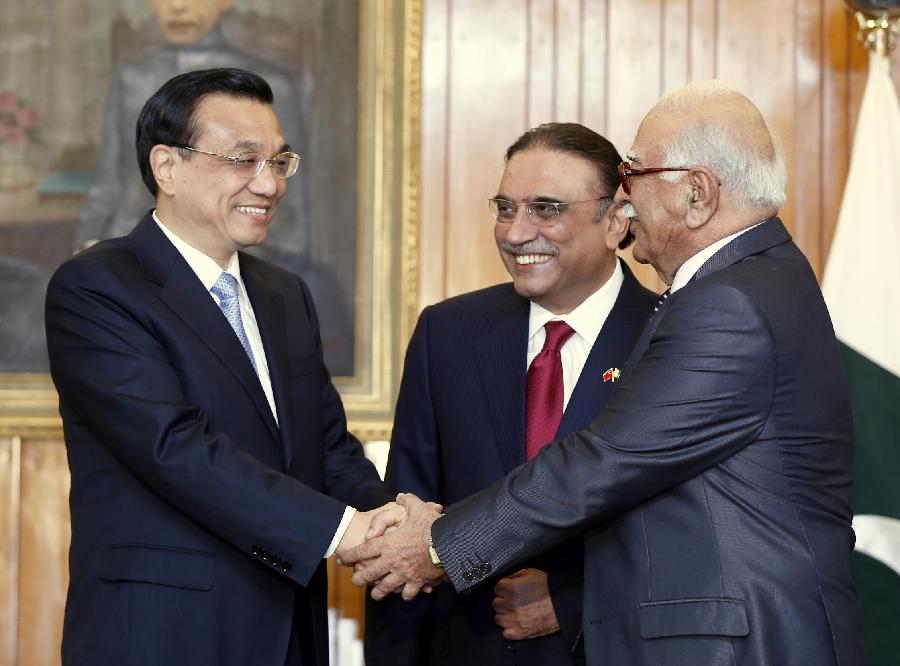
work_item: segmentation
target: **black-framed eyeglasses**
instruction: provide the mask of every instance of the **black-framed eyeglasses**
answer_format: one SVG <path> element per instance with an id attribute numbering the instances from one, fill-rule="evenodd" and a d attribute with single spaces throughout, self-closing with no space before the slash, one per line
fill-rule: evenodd
<path id="1" fill-rule="evenodd" d="M 618 175 L 624 192 L 627 194 L 631 193 L 630 179 L 636 176 L 658 173 L 681 171 L 690 171 L 691 167 L 644 167 L 646 168 L 633 167 L 629 161 L 624 161 L 619 163 L 618 168 Z"/>
<path id="2" fill-rule="evenodd" d="M 242 152 L 235 156 L 223 155 L 218 153 L 202 150 L 183 144 L 171 144 L 174 147 L 220 158 L 231 163 L 233 170 L 239 177 L 251 180 L 260 175 L 267 164 L 271 167 L 274 175 L 278 178 L 284 179 L 289 178 L 297 172 L 299 164 L 302 159 L 300 155 L 291 151 L 280 153 L 269 159 L 263 154 L 254 151 Z"/>
<path id="3" fill-rule="evenodd" d="M 517 215 L 520 206 L 524 208 L 530 221 L 537 226 L 547 227 L 555 225 L 558 221 L 560 214 L 569 206 L 574 204 L 607 200 L 611 202 L 614 197 L 597 198 L 564 202 L 540 201 L 518 203 L 500 198 L 488 198 L 488 204 L 492 216 L 498 223 L 512 223 Z"/>

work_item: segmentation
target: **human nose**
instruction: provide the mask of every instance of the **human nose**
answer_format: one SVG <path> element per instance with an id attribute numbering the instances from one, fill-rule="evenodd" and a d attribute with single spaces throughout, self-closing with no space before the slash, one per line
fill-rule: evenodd
<path id="1" fill-rule="evenodd" d="M 535 238 L 537 234 L 537 228 L 532 221 L 526 205 L 520 204 L 512 221 L 505 224 L 507 228 L 505 239 L 512 244 L 517 244 L 531 240 Z"/>
<path id="2" fill-rule="evenodd" d="M 278 191 L 279 185 L 279 179 L 275 176 L 273 167 L 270 162 L 266 161 L 259 172 L 249 182 L 249 188 L 255 193 L 267 196 L 272 196 Z"/>

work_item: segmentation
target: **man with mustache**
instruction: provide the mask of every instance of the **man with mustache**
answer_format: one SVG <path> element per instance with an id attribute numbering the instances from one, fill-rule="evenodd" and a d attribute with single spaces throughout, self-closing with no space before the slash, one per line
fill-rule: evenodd
<path id="1" fill-rule="evenodd" d="M 663 97 L 643 119 L 625 162 L 620 163 L 617 201 L 630 203 L 636 260 L 650 263 L 670 289 L 635 345 L 617 391 L 590 426 L 549 447 L 491 487 L 448 508 L 443 518 L 410 495 L 400 499 L 411 513 L 401 528 L 341 556 L 346 563 L 371 557 L 355 575 L 357 583 L 378 581 L 371 594 L 379 598 L 401 586 L 406 598 L 446 574 L 456 591 L 468 591 L 560 542 L 581 534 L 585 544 L 584 640 L 587 664 L 669 665 L 864 664 L 858 599 L 851 575 L 853 446 L 849 397 L 840 354 L 816 276 L 777 215 L 785 197 L 786 167 L 764 117 L 748 98 L 718 82 L 694 82 Z"/>
<path id="2" fill-rule="evenodd" d="M 614 391 L 618 375 L 658 296 L 641 287 L 615 250 L 630 243 L 627 219 L 613 215 L 619 154 L 611 143 L 586 127 L 571 123 L 549 123 L 527 131 L 509 147 L 498 193 L 489 200 L 496 242 L 512 281 L 447 300 L 423 310 L 408 350 L 397 408 L 387 472 L 389 486 L 446 504 L 486 487 L 538 452 L 540 447 L 587 424 Z M 581 653 L 582 542 L 578 537 L 542 557 L 522 564 L 513 574 L 464 598 L 445 586 L 407 606 L 397 597 L 383 607 L 368 603 L 365 652 L 369 666 L 457 665 L 462 663 L 535 665 L 577 663 Z M 556 363 L 557 377 L 546 379 L 546 370 Z"/>

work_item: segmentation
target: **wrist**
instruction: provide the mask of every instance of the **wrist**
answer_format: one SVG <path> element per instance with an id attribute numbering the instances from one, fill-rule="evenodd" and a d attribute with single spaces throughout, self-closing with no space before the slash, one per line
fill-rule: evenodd
<path id="1" fill-rule="evenodd" d="M 431 529 L 429 529 L 427 540 L 427 546 L 429 555 L 431 559 L 433 565 L 443 571 L 444 567 L 439 555 L 434 547 Z"/>

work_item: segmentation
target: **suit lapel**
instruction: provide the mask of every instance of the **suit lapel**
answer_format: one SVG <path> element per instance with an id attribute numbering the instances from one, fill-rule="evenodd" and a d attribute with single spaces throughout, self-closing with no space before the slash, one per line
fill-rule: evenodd
<path id="1" fill-rule="evenodd" d="M 283 296 L 268 285 L 260 272 L 246 260 L 245 255 L 241 255 L 241 272 L 256 318 L 264 348 L 277 412 L 280 438 L 284 454 L 285 469 L 290 469 L 293 451 L 286 443 L 291 441 L 291 413 L 288 407 L 291 403 L 290 384 L 287 377 L 288 359 L 288 348 L 285 321 L 285 308 Z M 273 418 L 272 425 L 276 425 Z"/>
<path id="2" fill-rule="evenodd" d="M 529 302 L 513 292 L 511 285 L 509 294 L 488 317 L 484 333 L 474 342 L 474 350 L 484 390 L 484 394 L 500 457 L 506 470 L 510 470 L 524 462 L 524 427 L 526 355 L 529 309 Z"/>
<path id="3" fill-rule="evenodd" d="M 168 240 L 148 213 L 131 234 L 130 239 L 145 277 L 162 286 L 158 296 L 198 337 L 220 360 L 243 386 L 250 400 L 266 423 L 276 442 L 280 442 L 278 430 L 259 380 L 239 340 L 225 318 L 196 275 L 174 246 Z"/>
<path id="4" fill-rule="evenodd" d="M 624 279 L 615 303 L 606 320 L 589 354 L 569 401 L 555 438 L 560 439 L 593 420 L 611 396 L 617 385 L 613 381 L 603 381 L 603 374 L 607 369 L 621 366 L 631 350 L 633 342 L 645 325 L 647 318 L 646 296 L 636 279 L 626 265 L 621 262 L 624 274 Z"/>

